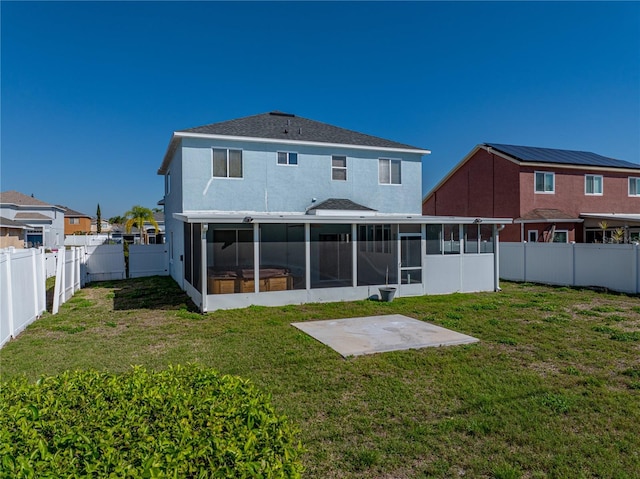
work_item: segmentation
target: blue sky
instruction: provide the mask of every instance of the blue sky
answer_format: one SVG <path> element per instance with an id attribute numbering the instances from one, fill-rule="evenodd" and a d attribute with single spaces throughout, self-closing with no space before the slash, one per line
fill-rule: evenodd
<path id="1" fill-rule="evenodd" d="M 122 214 L 136 203 L 152 208 L 163 195 L 163 180 L 156 174 L 173 131 L 275 110 L 279 110 L 431 150 L 423 162 L 423 193 L 427 192 L 478 143 L 490 142 L 582 150 L 640 163 L 640 2 L 329 2 L 231 2 L 1 2 L 1 190 L 16 190 L 93 215 L 100 202 L 103 218 Z"/>

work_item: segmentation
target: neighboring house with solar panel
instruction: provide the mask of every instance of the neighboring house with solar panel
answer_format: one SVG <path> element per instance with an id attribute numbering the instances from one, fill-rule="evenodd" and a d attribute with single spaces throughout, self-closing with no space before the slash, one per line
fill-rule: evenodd
<path id="1" fill-rule="evenodd" d="M 6 191 L 0 193 L 0 216 L 19 223 L 26 227 L 24 239 L 27 247 L 34 247 L 43 246 L 47 248 L 57 248 L 64 244 L 64 209 L 58 206 L 47 203 L 36 198 L 16 191 Z"/>
<path id="2" fill-rule="evenodd" d="M 378 293 L 379 286 L 393 285 L 402 296 L 461 291 L 484 291 L 497 289 L 497 258 L 493 247 L 500 218 L 427 218 L 421 215 L 422 183 L 422 158 L 428 150 L 280 112 L 272 112 L 174 132 L 158 173 L 165 177 L 165 195 L 160 202 L 165 208 L 166 241 L 169 245 L 170 274 L 203 311 L 252 305 L 277 305 L 363 299 Z M 444 241 L 447 230 L 466 231 L 476 239 L 462 247 L 459 241 Z"/>
<path id="3" fill-rule="evenodd" d="M 638 241 L 640 234 L 640 164 L 610 158 L 588 152 L 487 143 L 478 145 L 441 180 L 423 199 L 423 215 L 447 215 L 509 217 L 514 218 L 514 224 L 506 226 L 500 237 L 502 241 L 521 242 L 604 242 L 609 242 L 617 229 L 622 228 L 625 242 Z"/>

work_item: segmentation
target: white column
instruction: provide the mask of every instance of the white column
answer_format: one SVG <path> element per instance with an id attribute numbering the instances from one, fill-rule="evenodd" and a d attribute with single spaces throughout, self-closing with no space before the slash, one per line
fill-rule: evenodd
<path id="1" fill-rule="evenodd" d="M 260 257 L 259 253 L 260 249 L 260 239 L 259 224 L 254 222 L 253 227 L 253 235 L 254 257 L 254 292 L 257 293 L 259 292 L 259 285 L 260 277 L 259 279 L 260 263 Z"/>
<path id="2" fill-rule="evenodd" d="M 207 278 L 208 274 L 207 269 L 207 240 L 208 224 L 202 224 L 201 227 L 201 296 L 201 300 L 202 304 L 201 309 L 203 313 L 208 312 L 208 303 L 207 299 L 208 293 L 208 287 Z"/>
<path id="3" fill-rule="evenodd" d="M 14 336 L 15 327 L 14 322 L 14 310 L 13 305 L 14 301 L 14 297 L 12 289 L 12 256 L 11 252 L 5 254 L 7 259 L 5 265 L 6 263 L 6 285 L 8 302 L 7 307 L 9 319 L 9 336 L 12 337 Z"/>
<path id="4" fill-rule="evenodd" d="M 352 223 L 351 227 L 352 247 L 352 286 L 357 288 L 357 250 L 358 252 L 357 245 L 358 241 L 357 240 L 357 225 Z"/>
<path id="5" fill-rule="evenodd" d="M 310 226 L 309 222 L 304 224 L 305 246 L 305 276 L 306 290 L 311 290 L 311 263 L 310 232 Z"/>

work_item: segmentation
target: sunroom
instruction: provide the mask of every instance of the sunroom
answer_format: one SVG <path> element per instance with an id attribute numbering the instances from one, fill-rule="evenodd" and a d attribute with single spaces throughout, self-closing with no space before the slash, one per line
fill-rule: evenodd
<path id="1" fill-rule="evenodd" d="M 314 302 L 351 301 L 377 297 L 381 287 L 394 286 L 396 297 L 459 292 L 492 291 L 498 289 L 498 238 L 501 227 L 512 220 L 501 218 L 429 217 L 418 215 L 361 215 L 347 216 L 207 213 L 199 212 L 173 215 L 184 224 L 183 287 L 203 312 L 256 305 L 273 306 Z"/>

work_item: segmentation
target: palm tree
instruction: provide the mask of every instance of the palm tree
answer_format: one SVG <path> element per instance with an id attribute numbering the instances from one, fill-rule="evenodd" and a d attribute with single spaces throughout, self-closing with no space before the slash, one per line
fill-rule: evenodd
<path id="1" fill-rule="evenodd" d="M 154 227 L 157 234 L 159 227 L 153 216 L 153 212 L 149 209 L 140 205 L 136 205 L 130 210 L 125 213 L 125 229 L 127 233 L 130 233 L 133 226 L 135 226 L 140 230 L 142 244 L 148 244 L 148 236 L 144 227 L 145 222 L 151 223 Z"/>

